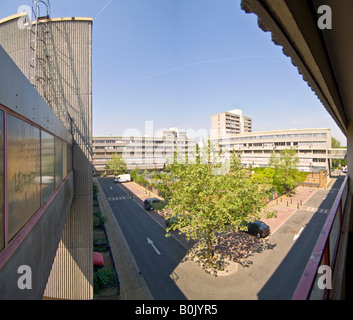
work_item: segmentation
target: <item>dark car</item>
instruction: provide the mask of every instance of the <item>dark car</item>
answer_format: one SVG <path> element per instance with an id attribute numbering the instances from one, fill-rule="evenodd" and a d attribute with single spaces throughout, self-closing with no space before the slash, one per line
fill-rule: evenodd
<path id="1" fill-rule="evenodd" d="M 250 234 L 255 235 L 259 238 L 263 238 L 270 234 L 270 228 L 268 225 L 261 221 L 253 221 L 255 222 L 250 222 L 246 225 L 248 229 L 247 233 L 248 232 Z"/>
<path id="2" fill-rule="evenodd" d="M 180 215 L 176 215 L 178 216 L 173 216 L 167 219 L 166 220 L 166 226 L 167 228 L 172 226 L 174 224 L 178 222 L 179 223 L 179 227 L 184 227 L 188 225 L 188 220 L 189 222 L 191 218 L 189 216 L 187 217 Z"/>
<path id="3" fill-rule="evenodd" d="M 166 220 L 166 226 L 167 228 L 172 226 L 173 224 L 177 222 L 178 218 L 178 217 L 175 216 L 167 219 Z"/>
<path id="4" fill-rule="evenodd" d="M 147 210 L 154 210 L 154 209 L 153 205 L 161 202 L 161 200 L 157 198 L 148 198 L 144 200 L 144 208 Z"/>

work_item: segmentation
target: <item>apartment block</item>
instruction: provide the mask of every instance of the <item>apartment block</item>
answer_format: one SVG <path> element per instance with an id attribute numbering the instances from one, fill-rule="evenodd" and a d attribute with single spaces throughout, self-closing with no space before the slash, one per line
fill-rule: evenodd
<path id="1" fill-rule="evenodd" d="M 240 134 L 232 134 L 226 135 L 220 138 L 215 138 L 211 141 L 221 146 L 223 151 L 229 152 L 233 150 L 240 153 L 241 157 L 241 163 L 247 167 L 267 167 L 272 153 L 279 155 L 280 151 L 286 149 L 294 149 L 299 159 L 298 170 L 306 172 L 317 172 L 329 169 L 329 160 L 332 158 L 343 158 L 345 155 L 345 149 L 336 150 L 331 148 L 331 136 L 330 129 L 292 129 L 288 130 L 280 130 L 261 132 L 256 132 Z"/>
<path id="2" fill-rule="evenodd" d="M 163 130 L 160 136 L 148 137 L 150 136 L 134 136 L 128 137 L 120 136 L 114 137 L 110 136 L 104 137 L 93 137 L 93 171 L 98 172 L 105 172 L 108 160 L 115 154 L 121 155 L 127 166 L 127 171 L 135 168 L 146 169 L 163 169 L 166 162 L 172 160 L 176 151 L 182 157 L 188 157 L 189 161 L 195 160 L 196 143 L 196 139 L 192 139 L 188 138 L 185 131 L 174 127 L 168 130 Z"/>
<path id="3" fill-rule="evenodd" d="M 211 137 L 220 137 L 226 134 L 240 134 L 245 133 L 252 132 L 252 118 L 243 116 L 242 110 L 238 109 L 234 109 L 229 111 L 211 115 Z"/>

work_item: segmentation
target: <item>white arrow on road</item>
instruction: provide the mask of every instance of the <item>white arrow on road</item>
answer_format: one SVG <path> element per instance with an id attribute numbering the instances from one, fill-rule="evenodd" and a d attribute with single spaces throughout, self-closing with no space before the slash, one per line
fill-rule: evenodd
<path id="1" fill-rule="evenodd" d="M 297 234 L 294 235 L 293 241 L 297 240 L 300 236 L 304 228 L 305 227 L 302 227 Z"/>
<path id="2" fill-rule="evenodd" d="M 152 246 L 158 255 L 162 254 L 159 252 L 159 251 L 154 245 L 153 241 L 147 237 L 147 240 L 148 244 L 152 245 Z"/>
<path id="3" fill-rule="evenodd" d="M 110 189 L 113 190 L 113 189 L 110 185 Z"/>

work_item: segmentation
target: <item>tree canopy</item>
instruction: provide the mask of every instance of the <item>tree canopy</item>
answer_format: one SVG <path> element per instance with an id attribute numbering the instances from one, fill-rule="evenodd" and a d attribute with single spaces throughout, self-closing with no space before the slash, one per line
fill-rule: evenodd
<path id="1" fill-rule="evenodd" d="M 251 173 L 240 165 L 240 156 L 234 153 L 227 160 L 209 144 L 205 148 L 199 149 L 196 158 L 196 163 L 191 164 L 184 161 L 175 161 L 167 166 L 169 173 L 159 187 L 165 199 L 168 199 L 166 207 L 173 212 L 170 217 L 175 217 L 175 221 L 167 230 L 168 234 L 171 230 L 182 229 L 188 239 L 198 240 L 200 249 L 206 250 L 209 261 L 213 256 L 213 249 L 217 243 L 218 235 L 222 232 L 228 230 L 246 229 L 245 224 L 250 221 L 260 219 L 263 212 L 267 217 L 273 216 L 273 212 L 269 212 L 264 201 L 271 186 L 258 183 L 250 178 Z"/>
<path id="2" fill-rule="evenodd" d="M 296 187 L 298 183 L 305 179 L 305 175 L 300 174 L 299 170 L 297 169 L 297 165 L 299 161 L 298 157 L 294 149 L 285 149 L 280 151 L 279 156 L 274 153 L 273 152 L 269 161 L 269 167 L 273 169 L 272 174 L 272 183 L 274 190 L 281 194 L 287 192 Z"/>
<path id="3" fill-rule="evenodd" d="M 120 155 L 116 154 L 114 154 L 111 159 L 110 158 L 107 162 L 106 169 L 110 170 L 113 172 L 114 176 L 125 173 L 127 172 L 126 168 L 126 164 Z"/>

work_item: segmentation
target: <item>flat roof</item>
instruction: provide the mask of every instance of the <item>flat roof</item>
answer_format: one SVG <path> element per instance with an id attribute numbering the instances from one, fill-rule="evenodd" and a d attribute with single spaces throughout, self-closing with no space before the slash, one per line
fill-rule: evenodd
<path id="1" fill-rule="evenodd" d="M 43 19 L 39 20 L 42 22 L 51 22 L 70 21 L 93 21 L 93 18 L 87 17 L 63 17 L 59 18 L 55 18 Z M 0 19 L 0 24 L 19 18 L 26 15 L 27 13 L 26 11 L 22 11 L 24 12 L 17 13 L 13 15 Z"/>
<path id="2" fill-rule="evenodd" d="M 276 133 L 286 134 L 290 134 L 296 132 L 320 131 L 329 131 L 332 129 L 328 128 L 304 128 L 302 129 L 283 129 L 266 131 L 250 132 L 243 133 L 239 134 L 233 133 L 235 134 L 226 134 L 215 137 L 211 137 L 211 139 L 227 138 L 240 137 L 250 136 L 261 135 L 270 135 Z"/>

